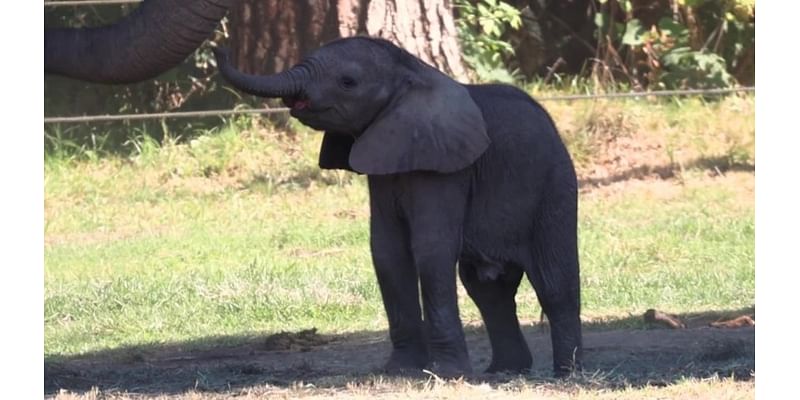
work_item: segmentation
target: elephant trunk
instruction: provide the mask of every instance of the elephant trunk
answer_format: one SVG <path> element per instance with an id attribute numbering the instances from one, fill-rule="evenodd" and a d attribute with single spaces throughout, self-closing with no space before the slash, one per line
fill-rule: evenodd
<path id="1" fill-rule="evenodd" d="M 215 49 L 214 52 L 219 70 L 223 77 L 236 88 L 246 93 L 260 97 L 275 98 L 305 98 L 304 87 L 310 76 L 309 69 L 302 63 L 298 64 L 287 70 L 277 74 L 265 76 L 247 74 L 238 70 L 231 64 L 227 49 Z"/>
<path id="2" fill-rule="evenodd" d="M 114 25 L 92 28 L 71 28 L 49 29 L 45 31 L 45 73 L 52 73 L 86 81 L 101 83 L 132 83 L 152 78 L 179 64 L 200 45 L 213 31 L 221 19 L 236 0 L 144 0 L 142 4 L 129 15 Z"/>

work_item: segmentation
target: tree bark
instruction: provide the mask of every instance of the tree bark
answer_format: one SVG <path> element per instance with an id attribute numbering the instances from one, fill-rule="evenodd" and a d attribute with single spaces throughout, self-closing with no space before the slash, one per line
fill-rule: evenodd
<path id="1" fill-rule="evenodd" d="M 457 79 L 466 79 L 466 73 L 462 63 L 450 0 L 415 1 L 407 0 L 334 0 L 320 1 L 308 0 L 300 1 L 278 0 L 242 0 L 231 12 L 230 38 L 233 63 L 241 70 L 248 73 L 269 74 L 283 71 L 326 42 L 339 38 L 361 35 L 379 37 L 389 40 L 425 61 Z"/>

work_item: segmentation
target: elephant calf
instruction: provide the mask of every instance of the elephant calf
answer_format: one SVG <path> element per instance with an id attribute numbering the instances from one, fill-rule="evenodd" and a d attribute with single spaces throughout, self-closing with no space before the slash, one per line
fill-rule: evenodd
<path id="1" fill-rule="evenodd" d="M 492 346 L 492 359 L 487 372 L 528 370 L 533 362 L 517 318 L 515 295 L 524 272 L 531 284 L 551 325 L 554 372 L 561 377 L 580 367 L 582 355 L 579 267 L 577 245 L 577 182 L 573 164 L 552 120 L 542 107 L 521 90 L 505 85 L 462 85 L 388 41 L 357 36 L 331 42 L 285 72 L 268 76 L 247 75 L 233 68 L 224 49 L 215 52 L 221 73 L 233 86 L 249 94 L 282 99 L 301 123 L 324 132 L 319 161 L 321 168 L 349 170 L 368 175 L 371 214 L 370 225 L 372 257 L 387 316 L 393 349 L 385 368 L 390 372 L 430 369 L 447 377 L 469 373 L 471 369 L 457 303 L 456 264 L 461 281 L 481 312 Z"/>

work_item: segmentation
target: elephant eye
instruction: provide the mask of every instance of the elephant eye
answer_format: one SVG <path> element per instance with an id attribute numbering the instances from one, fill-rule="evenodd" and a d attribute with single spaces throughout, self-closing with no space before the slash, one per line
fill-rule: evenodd
<path id="1" fill-rule="evenodd" d="M 339 81 L 340 84 L 342 88 L 347 89 L 352 89 L 356 87 L 357 83 L 355 79 L 349 76 L 342 76 Z"/>

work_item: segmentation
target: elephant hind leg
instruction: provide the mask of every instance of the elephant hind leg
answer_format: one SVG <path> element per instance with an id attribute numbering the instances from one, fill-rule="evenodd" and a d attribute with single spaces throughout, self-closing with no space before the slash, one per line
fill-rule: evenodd
<path id="1" fill-rule="evenodd" d="M 459 264 L 459 274 L 462 282 L 470 296 L 476 304 L 484 321 L 490 340 L 492 351 L 492 360 L 486 372 L 491 373 L 504 371 L 515 372 L 521 372 L 530 369 L 532 364 L 532 358 L 526 341 L 521 331 L 516 311 L 515 295 L 523 273 L 520 268 L 506 267 L 504 273 L 493 279 L 481 279 L 477 271 L 478 266 L 462 260 Z"/>
<path id="2" fill-rule="evenodd" d="M 555 375 L 559 377 L 565 376 L 582 367 L 582 339 L 580 315 L 580 286 L 577 239 L 577 199 L 575 194 L 565 189 L 562 197 L 554 192 L 551 197 L 543 199 L 534 231 L 532 263 L 526 270 L 529 279 L 533 286 L 543 310 L 549 321 L 553 351 L 553 366 Z"/>

